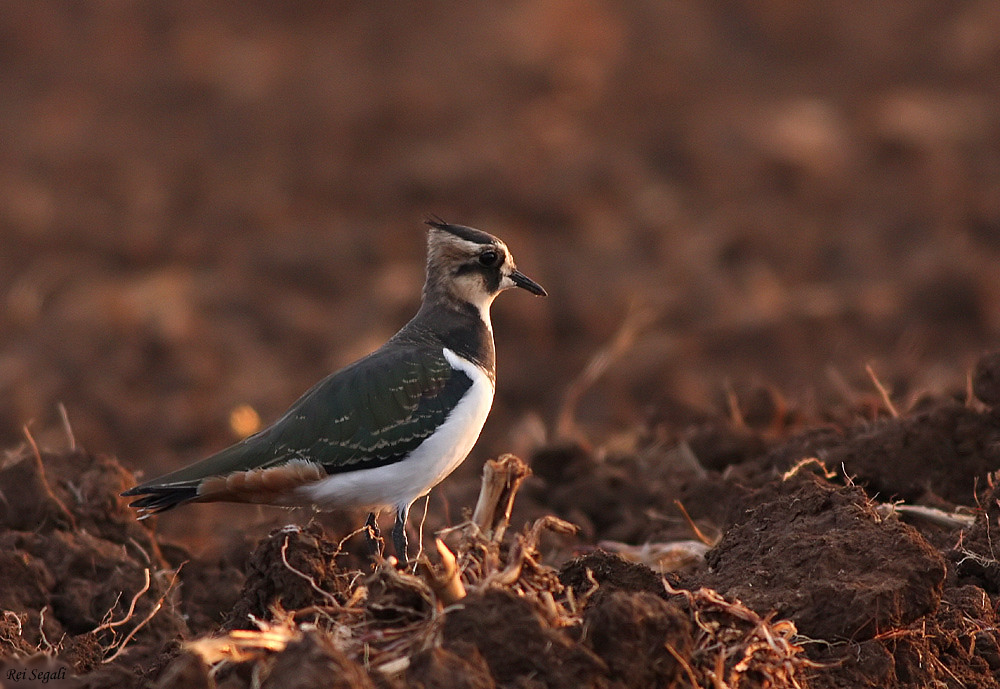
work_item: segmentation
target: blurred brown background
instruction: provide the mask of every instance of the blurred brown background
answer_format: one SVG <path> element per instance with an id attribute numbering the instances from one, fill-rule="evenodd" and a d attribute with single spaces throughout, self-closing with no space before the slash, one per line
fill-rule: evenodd
<path id="1" fill-rule="evenodd" d="M 581 399 L 576 419 L 592 438 L 631 426 L 649 416 L 723 410 L 724 391 L 772 385 L 805 415 L 855 390 L 872 390 L 863 367 L 870 362 L 900 401 L 927 391 L 960 391 L 975 355 L 999 342 L 1000 314 L 1000 5 L 993 0 L 842 1 L 540 0 L 494 3 L 153 2 L 6 2 L 0 22 L 0 441 L 7 448 L 22 441 L 22 424 L 58 443 L 58 403 L 63 402 L 79 442 L 151 474 L 187 463 L 235 440 L 230 413 L 247 404 L 269 423 L 318 378 L 379 345 L 414 313 L 423 277 L 423 219 L 432 214 L 498 234 L 509 243 L 522 270 L 550 290 L 547 301 L 508 293 L 494 307 L 500 382 L 493 415 L 463 475 L 475 475 L 485 457 L 538 440 L 550 429 L 568 384 L 632 314 L 646 324 L 630 348 Z M 182 531 L 191 524 L 164 518 L 165 528 Z"/>

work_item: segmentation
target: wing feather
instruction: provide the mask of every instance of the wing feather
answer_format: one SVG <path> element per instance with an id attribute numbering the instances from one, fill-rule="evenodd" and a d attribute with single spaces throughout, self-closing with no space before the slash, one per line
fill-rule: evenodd
<path id="1" fill-rule="evenodd" d="M 133 504 L 155 513 L 188 501 L 211 497 L 194 492 L 212 478 L 212 486 L 228 476 L 265 468 L 272 470 L 293 461 L 317 465 L 327 474 L 383 466 L 399 460 L 417 447 L 441 425 L 474 382 L 464 371 L 453 369 L 440 350 L 400 345 L 385 347 L 322 380 L 301 396 L 275 424 L 204 460 L 126 491 L 127 495 L 148 495 Z"/>

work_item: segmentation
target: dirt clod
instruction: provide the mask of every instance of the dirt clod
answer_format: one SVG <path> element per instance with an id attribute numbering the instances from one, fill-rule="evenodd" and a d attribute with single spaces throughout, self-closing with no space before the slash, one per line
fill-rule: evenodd
<path id="1" fill-rule="evenodd" d="M 676 603 L 669 603 L 658 596 L 644 592 L 613 591 L 587 607 L 584 617 L 583 641 L 607 664 L 610 676 L 627 687 L 670 686 L 681 677 L 682 669 L 678 659 L 690 656 L 693 645 L 691 625 L 687 613 L 680 609 Z"/>
<path id="2" fill-rule="evenodd" d="M 222 663 L 213 676 L 218 686 L 320 686 L 334 677 L 346 687 L 621 687 L 697 683 L 709 687 L 720 676 L 729 686 L 816 689 L 922 686 L 959 679 L 963 686 L 995 689 L 1000 656 L 996 614 L 999 583 L 994 533 L 1000 532 L 1000 487 L 995 473 L 983 473 L 979 495 L 965 505 L 977 515 L 968 528 L 957 505 L 953 527 L 938 526 L 930 540 L 875 501 L 876 476 L 855 484 L 811 461 L 784 478 L 778 469 L 810 448 L 862 464 L 871 448 L 879 448 L 884 478 L 908 466 L 913 485 L 925 485 L 941 465 L 916 458 L 965 457 L 965 468 L 993 462 L 995 414 L 933 399 L 916 411 L 893 418 L 804 429 L 785 437 L 770 428 L 757 432 L 720 472 L 693 464 L 686 451 L 657 448 L 602 457 L 583 447 L 551 449 L 539 475 L 563 501 L 595 484 L 593 507 L 607 504 L 629 476 L 649 476 L 625 493 L 641 499 L 616 511 L 619 533 L 639 533 L 657 523 L 678 522 L 656 533 L 690 533 L 691 525 L 669 509 L 679 493 L 707 532 L 723 534 L 702 565 L 675 576 L 597 549 L 581 535 L 586 553 L 550 567 L 539 526 L 510 531 L 502 542 L 478 540 L 474 528 L 455 542 L 467 596 L 444 605 L 422 579 L 383 564 L 366 571 L 340 569 L 349 559 L 317 524 L 279 529 L 260 541 L 248 557 L 194 558 L 182 548 L 161 541 L 149 524 L 135 524 L 114 495 L 128 478 L 112 460 L 82 454 L 13 456 L 0 470 L 0 491 L 32 490 L 41 508 L 35 530 L 8 511 L 0 536 L 2 652 L 22 659 L 43 650 L 93 686 L 205 685 L 207 664 Z M 220 654 L 205 662 L 186 654 L 184 642 L 196 638 Z M 519 499 L 542 511 L 542 494 L 526 487 Z M 597 512 L 596 533 L 608 533 L 607 515 Z M 74 496 L 83 485 L 95 498 L 85 505 Z M 174 586 L 172 569 L 187 561 Z M 101 662 L 121 649 L 121 660 Z M 134 629 L 124 650 L 117 646 Z"/>
<path id="3" fill-rule="evenodd" d="M 993 596 L 1000 596 L 1000 483 L 995 483 L 992 487 L 988 486 L 980 493 L 979 502 L 981 508 L 972 527 L 962 534 L 961 538 L 948 555 L 961 583 L 975 584 Z M 996 481 L 1000 476 L 994 473 L 992 481 Z"/>
<path id="4" fill-rule="evenodd" d="M 801 475 L 763 492 L 768 496 L 748 512 L 745 519 L 727 531 L 718 545 L 705 556 L 711 570 L 706 580 L 710 586 L 739 599 L 762 615 L 775 610 L 779 617 L 792 619 L 802 634 L 820 639 L 863 641 L 889 629 L 905 625 L 937 609 L 945 575 L 944 560 L 914 528 L 895 520 L 882 520 L 873 509 L 861 488 L 836 487 L 812 475 Z"/>
<path id="5" fill-rule="evenodd" d="M 990 406 L 1000 406 L 1000 350 L 983 355 L 976 363 L 972 376 L 972 390 L 974 395 L 983 403 Z"/>
<path id="6" fill-rule="evenodd" d="M 419 652 L 414 656 L 406 674 L 407 684 L 415 689 L 495 689 L 496 684 L 484 659 L 475 646 L 459 641 L 455 641 L 450 644 L 450 650 L 442 647 L 436 647 Z"/>
<path id="7" fill-rule="evenodd" d="M 457 652 L 465 644 L 472 644 L 483 657 L 499 686 L 515 686 L 526 678 L 535 678 L 528 686 L 563 688 L 567 689 L 590 686 L 605 674 L 605 666 L 592 652 L 572 642 L 566 634 L 549 626 L 527 601 L 501 589 L 468 595 L 460 607 L 448 613 L 443 626 L 443 646 Z"/>
<path id="8" fill-rule="evenodd" d="M 159 675 L 154 689 L 171 689 L 175 687 L 184 687 L 188 689 L 210 689 L 213 685 L 209 675 L 209 668 L 197 657 L 191 654 L 183 653 L 176 657 Z"/>
<path id="9" fill-rule="evenodd" d="M 560 582 L 567 588 L 572 588 L 577 597 L 596 592 L 606 593 L 620 590 L 630 592 L 644 592 L 665 597 L 662 577 L 647 566 L 627 561 L 619 556 L 598 550 L 592 553 L 576 558 L 564 564 L 559 573 Z"/>
<path id="10" fill-rule="evenodd" d="M 333 645 L 327 636 L 315 633 L 308 633 L 300 640 L 292 643 L 276 657 L 268 675 L 260 685 L 262 689 L 375 689 L 375 685 L 365 669 L 347 657 Z"/>
<path id="11" fill-rule="evenodd" d="M 9 455 L 0 468 L 0 492 L 4 497 L 0 521 L 0 606 L 4 616 L 0 630 L 0 654 L 21 654 L 42 651 L 61 657 L 75 672 L 88 673 L 117 651 L 128 634 L 133 636 L 128 655 L 138 665 L 154 657 L 163 644 L 188 632 L 181 612 L 175 606 L 174 573 L 161 555 L 158 543 L 149 528 L 137 522 L 117 494 L 132 483 L 132 476 L 111 458 L 80 452 L 36 454 L 28 446 Z M 137 676 L 119 668 L 133 680 Z"/>
<path id="12" fill-rule="evenodd" d="M 223 625 L 225 629 L 255 629 L 250 615 L 259 619 L 269 619 L 272 606 L 277 604 L 289 611 L 311 606 L 328 604 L 332 600 L 343 602 L 346 598 L 348 575 L 338 570 L 335 559 L 338 552 L 336 543 L 328 539 L 319 525 L 314 523 L 304 528 L 288 527 L 276 530 L 258 544 L 248 561 L 245 582 L 236 602 Z"/>
<path id="13" fill-rule="evenodd" d="M 910 502 L 927 501 L 933 504 L 941 500 L 957 504 L 972 504 L 977 481 L 1000 466 L 1000 414 L 995 410 L 980 412 L 952 400 L 936 400 L 913 414 L 897 418 L 882 417 L 873 422 L 858 422 L 840 431 L 823 428 L 806 431 L 771 449 L 766 462 L 784 471 L 806 457 L 817 457 L 829 467 L 842 469 L 871 494 L 877 494 L 883 499 L 901 499 Z"/>

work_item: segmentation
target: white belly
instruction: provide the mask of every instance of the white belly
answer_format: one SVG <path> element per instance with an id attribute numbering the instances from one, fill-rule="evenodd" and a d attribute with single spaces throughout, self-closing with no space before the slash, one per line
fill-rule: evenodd
<path id="1" fill-rule="evenodd" d="M 330 475 L 314 483 L 297 488 L 294 502 L 302 502 L 324 508 L 370 508 L 409 506 L 415 499 L 426 494 L 464 461 L 477 440 L 491 408 L 494 395 L 494 386 L 487 374 L 474 364 L 445 348 L 443 354 L 453 368 L 467 374 L 473 381 L 472 386 L 437 431 L 420 445 L 404 460 L 385 466 Z"/>

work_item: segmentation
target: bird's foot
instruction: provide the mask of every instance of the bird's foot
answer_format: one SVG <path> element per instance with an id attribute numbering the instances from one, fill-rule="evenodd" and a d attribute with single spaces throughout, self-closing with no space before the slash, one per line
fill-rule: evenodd
<path id="1" fill-rule="evenodd" d="M 407 548 L 408 548 L 406 529 L 407 507 L 402 507 L 398 509 L 395 522 L 392 533 L 393 543 L 399 565 L 402 569 L 406 569 L 408 562 Z"/>
<path id="2" fill-rule="evenodd" d="M 384 540 L 382 539 L 380 531 L 376 521 L 375 513 L 368 513 L 368 517 L 365 524 L 365 536 L 368 546 L 370 555 L 374 558 L 381 558 L 384 550 Z"/>

